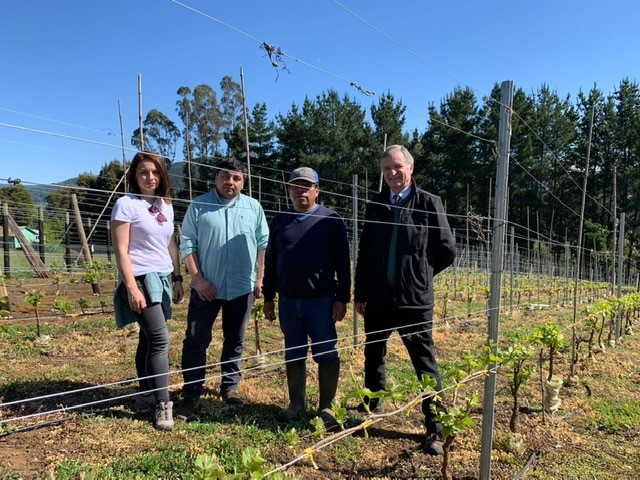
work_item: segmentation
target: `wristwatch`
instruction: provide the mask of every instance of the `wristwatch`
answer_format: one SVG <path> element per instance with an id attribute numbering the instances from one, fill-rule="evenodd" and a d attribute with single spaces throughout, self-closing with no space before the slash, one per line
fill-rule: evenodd
<path id="1" fill-rule="evenodd" d="M 172 280 L 174 283 L 177 282 L 183 282 L 183 276 L 180 274 L 177 275 L 173 274 L 172 275 Z"/>

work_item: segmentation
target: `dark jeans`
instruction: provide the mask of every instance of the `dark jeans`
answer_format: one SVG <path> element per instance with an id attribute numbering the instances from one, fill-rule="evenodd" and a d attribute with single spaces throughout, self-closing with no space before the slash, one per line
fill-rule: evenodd
<path id="1" fill-rule="evenodd" d="M 319 364 L 335 363 L 339 361 L 338 354 L 336 350 L 337 335 L 335 323 L 332 317 L 333 304 L 334 300 L 333 296 L 325 299 L 306 299 L 286 297 L 281 296 L 279 302 L 279 312 L 280 324 L 285 340 L 285 361 L 306 359 L 309 346 L 307 337 L 311 339 L 311 350 L 315 361 Z"/>
<path id="2" fill-rule="evenodd" d="M 141 313 L 136 315 L 137 320 L 140 326 L 139 338 L 136 353 L 135 361 L 137 374 L 139 378 L 139 386 L 140 392 L 146 392 L 152 390 L 157 402 L 166 402 L 170 400 L 168 389 L 169 353 L 169 333 L 161 304 L 157 303 L 152 304 L 143 281 L 136 279 L 138 286 L 145 297 L 148 306 Z M 125 302 L 128 302 L 126 288 L 122 285 L 120 290 Z M 151 378 L 143 378 L 149 376 Z"/>
<path id="3" fill-rule="evenodd" d="M 218 313 L 222 308 L 222 320 L 223 342 L 221 357 L 221 365 L 222 377 L 220 389 L 221 393 L 236 390 L 241 378 L 241 361 L 244 350 L 245 331 L 249 320 L 254 298 L 252 293 L 241 296 L 231 300 L 216 300 L 209 302 L 201 300 L 196 291 L 192 289 L 188 311 L 186 333 L 182 353 L 182 365 L 184 381 L 183 392 L 185 398 L 198 398 L 202 393 L 205 375 L 206 351 L 211 342 L 213 325 Z"/>
<path id="4" fill-rule="evenodd" d="M 369 301 L 365 312 L 364 319 L 366 342 L 364 350 L 365 362 L 365 386 L 374 392 L 386 389 L 385 357 L 387 350 L 387 341 L 393 330 L 397 330 L 409 354 L 415 371 L 419 379 L 426 373 L 437 381 L 436 390 L 440 391 L 442 386 L 434 351 L 434 345 L 432 336 L 433 320 L 433 309 L 400 309 L 393 307 L 389 301 L 382 305 L 375 305 Z M 433 400 L 428 398 L 422 401 L 422 410 L 425 416 L 425 425 L 429 433 L 436 433 L 442 430 L 442 425 L 434 422 L 430 406 Z"/>

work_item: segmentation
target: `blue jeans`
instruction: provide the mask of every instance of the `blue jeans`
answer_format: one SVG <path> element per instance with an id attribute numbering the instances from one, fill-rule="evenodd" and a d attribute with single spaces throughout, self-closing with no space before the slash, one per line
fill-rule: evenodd
<path id="1" fill-rule="evenodd" d="M 222 376 L 220 392 L 224 393 L 236 389 L 241 379 L 241 362 L 244 350 L 245 333 L 254 300 L 253 293 L 246 294 L 231 300 L 221 300 L 217 299 L 212 302 L 202 301 L 196 291 L 192 289 L 187 317 L 187 325 L 182 354 L 182 367 L 184 380 L 183 393 L 186 398 L 198 398 L 202 393 L 205 376 L 206 351 L 211 342 L 213 324 L 220 310 L 222 310 L 222 320 L 223 342 L 221 357 L 221 366 Z"/>
<path id="2" fill-rule="evenodd" d="M 337 336 L 336 328 L 332 316 L 334 297 L 319 299 L 308 299 L 285 297 L 281 296 L 279 300 L 279 310 L 280 326 L 285 338 L 285 361 L 306 359 L 309 346 L 307 337 L 311 339 L 311 349 L 314 360 L 319 364 L 327 364 L 339 362 L 339 358 L 336 350 Z"/>

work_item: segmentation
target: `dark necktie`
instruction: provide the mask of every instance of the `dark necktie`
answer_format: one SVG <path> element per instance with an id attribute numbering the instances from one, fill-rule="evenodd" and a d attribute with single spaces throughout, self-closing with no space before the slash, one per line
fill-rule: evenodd
<path id="1" fill-rule="evenodd" d="M 394 205 L 398 203 L 400 200 L 401 196 L 399 194 L 395 194 L 393 198 L 393 201 Z"/>

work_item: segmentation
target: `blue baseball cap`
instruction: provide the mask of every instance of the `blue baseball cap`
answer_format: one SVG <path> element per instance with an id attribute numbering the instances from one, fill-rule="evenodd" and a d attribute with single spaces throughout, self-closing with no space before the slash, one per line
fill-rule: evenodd
<path id="1" fill-rule="evenodd" d="M 318 175 L 316 171 L 309 167 L 300 167 L 292 171 L 289 180 L 289 184 L 299 180 L 307 181 L 315 184 L 319 184 L 319 179 Z"/>

